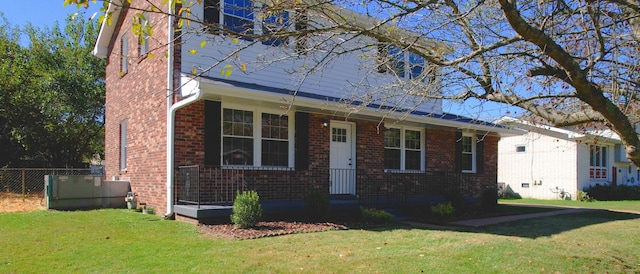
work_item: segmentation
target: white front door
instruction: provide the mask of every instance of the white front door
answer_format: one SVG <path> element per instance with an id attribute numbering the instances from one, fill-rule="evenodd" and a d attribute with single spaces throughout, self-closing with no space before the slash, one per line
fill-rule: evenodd
<path id="1" fill-rule="evenodd" d="M 355 146 L 354 129 L 355 125 L 352 123 L 336 121 L 331 121 L 330 144 L 330 177 L 331 181 L 330 190 L 330 194 L 350 194 L 355 195 L 355 174 Z"/>

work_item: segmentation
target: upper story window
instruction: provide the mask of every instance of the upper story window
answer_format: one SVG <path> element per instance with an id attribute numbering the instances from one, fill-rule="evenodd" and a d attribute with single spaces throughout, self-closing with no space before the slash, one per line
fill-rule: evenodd
<path id="1" fill-rule="evenodd" d="M 405 51 L 399 48 L 392 46 L 385 46 L 384 44 L 378 46 L 378 60 L 379 64 L 377 70 L 381 73 L 390 73 L 395 75 L 400 78 L 409 79 L 417 79 L 423 82 L 428 82 L 432 80 L 434 76 L 433 73 L 426 71 L 425 73 L 426 61 L 422 56 L 414 53 Z"/>
<path id="2" fill-rule="evenodd" d="M 398 128 L 389 128 L 385 130 L 384 137 L 385 148 L 384 155 L 384 167 L 388 170 L 422 170 L 423 164 L 424 147 L 423 142 L 423 135 L 421 130 Z"/>
<path id="3" fill-rule="evenodd" d="M 128 36 L 129 35 L 125 34 L 121 37 L 121 71 L 120 71 L 122 76 L 128 72 L 128 64 L 129 44 Z"/>
<path id="4" fill-rule="evenodd" d="M 147 54 L 149 50 L 149 39 L 152 29 L 152 28 L 149 24 L 149 13 L 144 13 L 139 16 L 139 24 L 136 28 L 138 33 L 139 40 L 138 38 L 139 56 L 143 56 Z"/>
<path id="5" fill-rule="evenodd" d="M 274 10 L 262 9 L 259 3 L 254 4 L 252 0 L 204 0 L 204 21 L 212 26 L 213 32 L 217 33 L 221 28 L 235 34 L 239 35 L 241 39 L 251 40 L 248 38 L 242 35 L 261 34 L 267 34 L 274 33 L 289 28 L 290 22 L 290 12 L 282 10 Z M 263 40 L 262 44 L 274 46 L 287 45 L 288 37 L 274 37 Z"/>
<path id="6" fill-rule="evenodd" d="M 607 163 L 608 151 L 606 146 L 590 145 L 590 178 L 595 179 L 607 179 Z"/>
<path id="7" fill-rule="evenodd" d="M 223 165 L 250 166 L 277 167 L 287 167 L 292 166 L 292 139 L 289 116 L 270 113 L 258 110 L 249 110 L 224 108 L 222 115 L 222 148 L 223 146 L 222 157 Z"/>

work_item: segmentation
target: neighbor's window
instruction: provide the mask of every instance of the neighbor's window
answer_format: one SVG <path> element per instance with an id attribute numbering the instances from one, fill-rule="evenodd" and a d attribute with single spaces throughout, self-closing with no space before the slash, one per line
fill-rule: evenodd
<path id="1" fill-rule="evenodd" d="M 590 145 L 590 178 L 595 179 L 607 179 L 607 161 L 608 151 L 606 146 Z"/>
<path id="2" fill-rule="evenodd" d="M 289 116 L 270 113 L 257 110 L 247 110 L 223 108 L 223 123 L 222 127 L 223 143 L 223 156 L 222 154 L 223 165 L 257 166 L 274 167 L 289 167 L 291 155 L 292 150 L 290 146 L 290 125 Z"/>
<path id="3" fill-rule="evenodd" d="M 526 146 L 522 145 L 518 146 L 516 146 L 516 152 L 526 152 Z"/>
<path id="4" fill-rule="evenodd" d="M 127 120 L 123 120 L 120 124 L 120 170 L 125 171 L 127 168 Z"/>
<path id="5" fill-rule="evenodd" d="M 476 147 L 475 136 L 471 135 L 463 134 L 461 141 L 462 148 L 461 153 L 462 153 L 461 157 L 462 171 L 465 172 L 476 172 L 476 159 L 475 155 L 476 151 Z"/>
<path id="6" fill-rule="evenodd" d="M 385 130 L 384 137 L 385 150 L 384 153 L 384 168 L 390 170 L 422 170 L 423 162 L 423 144 L 422 131 L 418 130 L 399 128 L 389 128 Z"/>

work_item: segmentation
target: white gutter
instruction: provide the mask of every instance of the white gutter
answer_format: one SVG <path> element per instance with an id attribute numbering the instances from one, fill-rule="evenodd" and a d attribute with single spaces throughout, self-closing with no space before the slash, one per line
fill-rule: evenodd
<path id="1" fill-rule="evenodd" d="M 174 122 L 176 107 L 174 110 L 173 101 L 173 62 L 174 50 L 173 41 L 174 38 L 172 8 L 170 2 L 168 5 L 168 37 L 167 44 L 168 42 L 167 89 L 167 94 L 166 98 L 167 102 L 167 125 L 166 148 L 167 152 L 166 167 L 167 183 L 166 181 L 167 190 L 167 213 L 165 214 L 165 218 L 171 218 L 173 214 L 173 194 L 174 166 L 174 146 L 173 146 L 175 134 L 174 129 Z M 182 102 L 176 104 L 177 107 Z"/>

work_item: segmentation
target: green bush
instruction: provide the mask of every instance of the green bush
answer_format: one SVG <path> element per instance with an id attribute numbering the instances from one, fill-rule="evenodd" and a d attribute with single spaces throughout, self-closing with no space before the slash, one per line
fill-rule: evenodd
<path id="1" fill-rule="evenodd" d="M 308 216 L 314 219 L 319 219 L 326 218 L 329 216 L 331 209 L 330 203 L 328 195 L 326 195 L 316 191 L 312 191 L 306 196 L 305 201 L 305 208 Z"/>
<path id="2" fill-rule="evenodd" d="M 447 203 L 440 203 L 434 206 L 431 206 L 431 210 L 433 213 L 445 218 L 448 217 L 452 216 L 454 214 L 455 210 L 454 206 L 449 202 L 445 202 Z"/>
<path id="3" fill-rule="evenodd" d="M 383 210 L 381 210 L 373 208 L 367 208 L 360 206 L 362 217 L 365 221 L 377 223 L 387 223 L 392 219 L 394 218 L 394 215 Z"/>
<path id="4" fill-rule="evenodd" d="M 257 192 L 253 191 L 243 191 L 242 193 L 238 192 L 235 200 L 233 206 L 233 213 L 231 216 L 231 221 L 238 227 L 243 228 L 252 227 L 256 225 L 259 219 L 262 215 L 262 210 Z"/>
<path id="5" fill-rule="evenodd" d="M 578 191 L 577 196 L 577 200 L 583 202 L 593 202 L 594 200 L 593 198 L 589 196 L 587 192 L 583 191 Z"/>
<path id="6" fill-rule="evenodd" d="M 603 185 L 597 184 L 584 189 L 584 191 L 588 193 L 590 197 L 596 200 L 601 201 L 608 201 L 631 200 L 640 200 L 640 186 L 616 185 Z"/>

